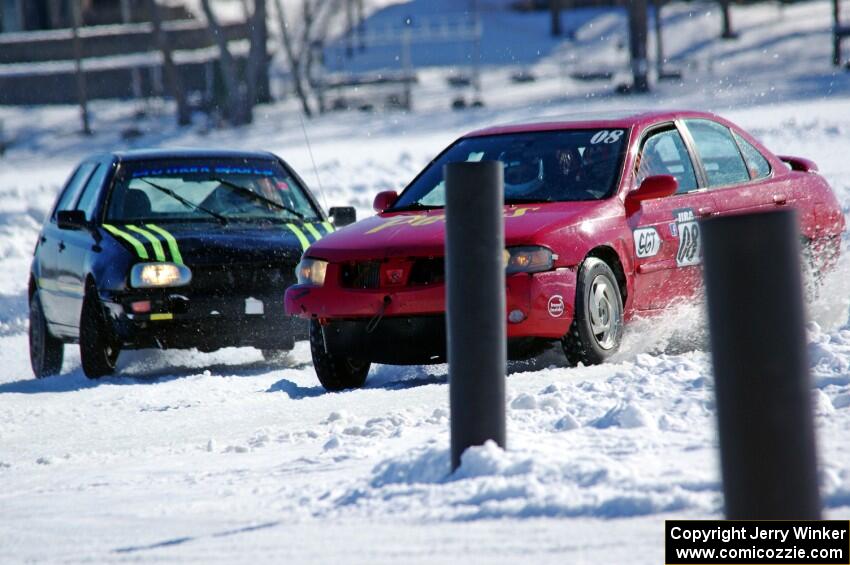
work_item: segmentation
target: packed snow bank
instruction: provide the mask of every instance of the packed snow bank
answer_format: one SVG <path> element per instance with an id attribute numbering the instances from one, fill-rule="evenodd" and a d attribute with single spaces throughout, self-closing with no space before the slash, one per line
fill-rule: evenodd
<path id="1" fill-rule="evenodd" d="M 526 376 L 518 373 L 509 379 L 512 392 L 517 385 L 526 391 L 509 395 L 509 449 L 505 452 L 492 443 L 466 451 L 460 467 L 452 474 L 444 434 L 411 451 L 382 460 L 372 470 L 371 476 L 342 494 L 328 493 L 334 499 L 318 515 L 344 516 L 351 513 L 373 516 L 398 514 L 400 519 L 431 521 L 492 518 L 571 517 L 621 518 L 669 512 L 715 515 L 721 511 L 714 431 L 713 390 L 705 353 L 694 353 L 671 356 L 639 355 L 634 361 L 611 366 L 603 379 L 592 374 L 596 368 L 571 370 L 557 369 L 538 371 L 534 376 L 553 383 L 535 391 L 518 382 Z M 814 383 L 813 400 L 820 427 L 839 410 L 850 408 L 846 365 L 850 331 L 828 337 L 813 323 L 811 333 Z M 821 475 L 821 487 L 827 507 L 845 507 L 850 486 L 850 469 L 846 469 L 846 451 L 838 444 L 828 448 L 836 459 L 826 458 Z M 668 449 L 677 453 L 670 459 Z"/>

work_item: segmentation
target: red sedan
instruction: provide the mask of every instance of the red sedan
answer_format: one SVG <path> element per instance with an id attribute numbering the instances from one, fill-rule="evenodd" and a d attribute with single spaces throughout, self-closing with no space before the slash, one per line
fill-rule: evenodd
<path id="1" fill-rule="evenodd" d="M 378 193 L 374 205 L 377 215 L 342 229 L 311 245 L 297 268 L 298 283 L 286 292 L 287 313 L 311 319 L 311 347 L 316 372 L 325 389 L 334 390 L 363 386 L 371 363 L 421 364 L 445 362 L 444 214 L 445 192 L 443 165 L 459 161 L 500 160 L 504 163 L 507 309 L 505 313 L 510 358 L 525 358 L 558 343 L 571 363 L 599 364 L 619 349 L 624 324 L 636 316 L 650 314 L 692 296 L 701 286 L 700 218 L 792 206 L 798 209 L 807 261 L 817 273 L 835 262 L 845 221 L 836 198 L 814 163 L 802 158 L 776 156 L 736 125 L 709 113 L 656 111 L 580 118 L 489 128 L 464 135 L 440 154 L 400 193 Z"/>

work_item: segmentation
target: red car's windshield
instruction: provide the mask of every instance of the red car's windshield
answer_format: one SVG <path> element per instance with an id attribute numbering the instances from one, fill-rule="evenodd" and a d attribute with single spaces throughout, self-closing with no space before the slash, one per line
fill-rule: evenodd
<path id="1" fill-rule="evenodd" d="M 577 130 L 548 131 L 486 136 L 461 139 L 442 154 L 403 192 L 393 209 L 441 207 L 445 205 L 445 191 L 443 168 L 447 163 L 469 161 L 498 160 L 504 164 L 505 202 L 558 201 L 600 200 L 614 193 L 628 137 L 626 129 L 582 129 Z"/>

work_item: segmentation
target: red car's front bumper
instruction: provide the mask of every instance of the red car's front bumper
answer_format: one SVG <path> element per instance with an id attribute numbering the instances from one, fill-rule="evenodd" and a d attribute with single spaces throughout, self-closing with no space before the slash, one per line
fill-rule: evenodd
<path id="1" fill-rule="evenodd" d="M 338 265 L 332 263 L 328 267 L 325 286 L 294 285 L 287 290 L 285 300 L 287 313 L 305 318 L 317 318 L 323 323 L 338 320 L 370 319 L 378 315 L 383 306 L 383 318 L 410 318 L 442 315 L 445 311 L 445 288 L 442 283 L 428 286 L 388 287 L 369 289 L 353 289 L 341 287 L 334 282 L 340 280 Z M 505 316 L 508 338 L 522 338 L 526 337 L 558 339 L 565 335 L 573 319 L 576 281 L 576 270 L 569 268 L 560 268 L 553 271 L 541 273 L 511 275 L 506 280 L 506 309 Z M 508 322 L 508 315 L 517 310 L 522 311 L 523 319 L 517 322 Z"/>

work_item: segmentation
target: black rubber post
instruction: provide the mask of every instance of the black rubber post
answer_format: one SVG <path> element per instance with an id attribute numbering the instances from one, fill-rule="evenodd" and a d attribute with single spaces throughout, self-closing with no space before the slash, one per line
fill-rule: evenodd
<path id="1" fill-rule="evenodd" d="M 504 449 L 506 442 L 505 406 L 506 336 L 505 267 L 504 261 L 503 164 L 497 161 L 452 163 L 445 166 L 446 204 L 446 267 L 447 345 L 449 376 L 452 471 L 459 467 L 461 455 L 467 448 L 493 440 Z"/>
<path id="2" fill-rule="evenodd" d="M 772 212 L 715 218 L 701 222 L 704 244 L 704 264 L 715 383 L 725 509 L 727 519 L 820 519 L 821 511 L 816 462 L 816 450 L 806 346 L 801 276 L 799 232 L 796 215 L 792 209 Z"/>

